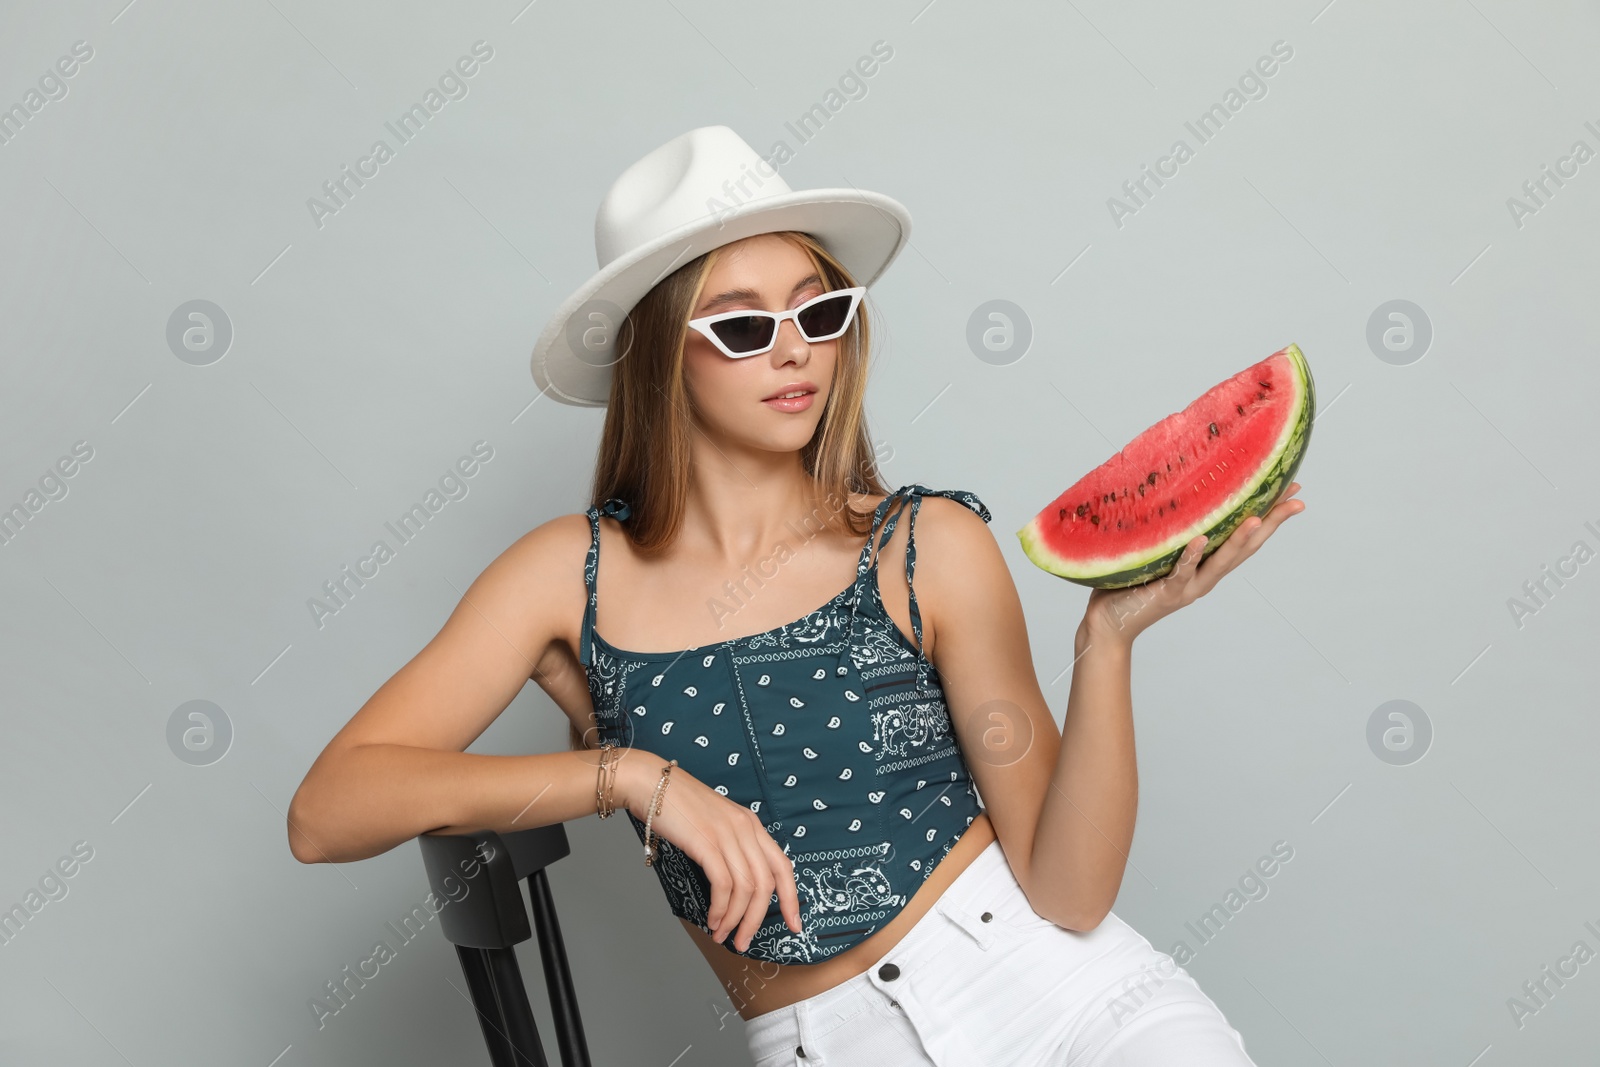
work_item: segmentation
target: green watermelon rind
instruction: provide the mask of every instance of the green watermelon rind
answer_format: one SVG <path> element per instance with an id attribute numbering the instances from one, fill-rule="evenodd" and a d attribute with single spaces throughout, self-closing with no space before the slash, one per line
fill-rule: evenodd
<path id="1" fill-rule="evenodd" d="M 1314 381 L 1302 351 L 1293 343 L 1283 350 L 1290 360 L 1300 386 L 1300 407 L 1294 419 L 1287 421 L 1278 445 L 1264 460 L 1260 472 L 1246 483 L 1245 487 L 1219 504 L 1202 522 L 1207 540 L 1201 558 L 1209 557 L 1241 523 L 1251 516 L 1265 516 L 1292 481 L 1308 448 L 1316 407 Z M 1027 557 L 1043 570 L 1077 584 L 1093 588 L 1118 589 L 1139 585 L 1169 574 L 1195 533 L 1178 534 L 1148 553 L 1134 565 L 1106 574 L 1087 574 L 1050 550 L 1038 535 L 1037 516 L 1017 534 Z"/>

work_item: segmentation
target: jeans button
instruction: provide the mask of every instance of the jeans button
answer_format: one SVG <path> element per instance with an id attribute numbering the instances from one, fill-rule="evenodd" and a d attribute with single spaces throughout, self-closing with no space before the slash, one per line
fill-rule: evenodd
<path id="1" fill-rule="evenodd" d="M 803 1045 L 797 1046 L 796 1051 L 797 1056 L 801 1058 L 806 1058 L 806 1053 L 804 1052 Z"/>
<path id="2" fill-rule="evenodd" d="M 879 968 L 879 975 L 883 980 L 890 981 L 895 980 L 900 974 L 899 968 L 894 963 L 886 963 Z"/>
<path id="3" fill-rule="evenodd" d="M 986 923 L 992 921 L 993 917 L 991 912 L 986 911 L 981 914 L 981 920 Z"/>

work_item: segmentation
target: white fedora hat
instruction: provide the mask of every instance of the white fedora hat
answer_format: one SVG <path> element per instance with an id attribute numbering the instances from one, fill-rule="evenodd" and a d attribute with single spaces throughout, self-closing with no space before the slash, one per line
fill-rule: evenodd
<path id="1" fill-rule="evenodd" d="M 623 318 L 651 288 L 675 269 L 718 246 L 761 233 L 792 230 L 809 233 L 851 272 L 858 285 L 871 286 L 909 239 L 910 214 L 901 203 L 885 195 L 847 187 L 792 191 L 777 171 L 728 126 L 718 125 L 695 128 L 665 143 L 629 166 L 610 186 L 596 213 L 595 240 L 599 271 L 560 305 L 540 335 L 532 351 L 531 370 L 539 390 L 578 407 L 608 404 L 612 367 L 621 356 L 614 342 Z"/>

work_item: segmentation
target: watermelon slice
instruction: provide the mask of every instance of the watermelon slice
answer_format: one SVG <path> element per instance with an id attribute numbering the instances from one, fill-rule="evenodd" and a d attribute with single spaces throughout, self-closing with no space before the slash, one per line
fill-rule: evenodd
<path id="1" fill-rule="evenodd" d="M 1203 554 L 1209 556 L 1246 517 L 1267 513 L 1293 478 L 1309 443 L 1315 404 L 1313 377 L 1301 349 L 1292 344 L 1216 385 L 1186 407 L 1143 431 L 1119 452 L 1064 491 L 1017 533 L 1028 559 L 1042 569 L 1073 582 L 1095 588 L 1125 588 L 1169 574 L 1186 544 L 1201 533 L 1208 537 Z"/>

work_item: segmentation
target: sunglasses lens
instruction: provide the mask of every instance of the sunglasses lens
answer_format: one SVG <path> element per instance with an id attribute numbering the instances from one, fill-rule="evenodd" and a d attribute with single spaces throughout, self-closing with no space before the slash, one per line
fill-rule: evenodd
<path id="1" fill-rule="evenodd" d="M 823 299 L 807 308 L 797 316 L 797 321 L 808 340 L 817 341 L 830 339 L 842 333 L 849 322 L 853 301 L 853 294 L 845 293 L 838 296 Z"/>
<path id="2" fill-rule="evenodd" d="M 774 321 L 766 316 L 751 315 L 725 319 L 714 323 L 711 327 L 721 341 L 734 353 L 754 352 L 764 348 L 772 341 Z"/>

